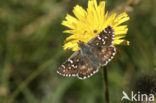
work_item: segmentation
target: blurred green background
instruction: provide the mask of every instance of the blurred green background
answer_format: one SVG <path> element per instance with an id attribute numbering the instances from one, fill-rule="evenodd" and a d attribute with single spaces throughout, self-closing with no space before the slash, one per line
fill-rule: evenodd
<path id="1" fill-rule="evenodd" d="M 62 47 L 65 39 L 68 35 L 61 32 L 67 28 L 61 25 L 62 20 L 64 20 L 66 13 L 72 14 L 73 7 L 77 4 L 81 5 L 86 9 L 88 0 L 0 0 L 0 103 L 105 103 L 103 78 L 102 74 L 102 70 L 90 78 L 85 80 L 79 80 L 76 78 L 66 78 L 61 76 L 56 73 L 57 68 L 73 53 L 70 51 L 64 51 Z M 110 103 L 121 103 L 122 91 L 130 92 L 141 88 L 147 92 L 151 90 L 153 84 L 156 80 L 156 9 L 156 0 L 106 0 L 106 8 L 108 11 L 120 9 L 120 7 L 124 7 L 127 3 L 132 2 L 121 11 L 127 11 L 131 19 L 127 24 L 129 29 L 128 34 L 126 38 L 131 42 L 131 46 L 117 46 L 119 52 L 113 61 L 107 65 L 108 73 L 110 96 Z M 129 103 L 128 101 L 124 101 L 125 103 Z M 146 79 L 140 79 L 141 78 L 148 78 Z"/>

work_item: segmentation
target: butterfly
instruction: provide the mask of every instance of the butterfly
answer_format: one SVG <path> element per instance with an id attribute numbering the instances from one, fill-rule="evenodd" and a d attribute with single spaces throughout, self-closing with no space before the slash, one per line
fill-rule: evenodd
<path id="1" fill-rule="evenodd" d="M 61 75 L 69 77 L 73 76 L 77 76 L 80 79 L 84 79 L 88 78 L 94 74 L 100 70 L 98 69 L 102 66 L 105 66 L 112 60 L 116 53 L 116 49 L 113 45 L 114 37 L 114 31 L 112 26 L 108 26 L 101 32 L 90 40 L 89 40 L 87 44 L 86 45 L 83 41 L 79 41 L 78 44 L 79 48 L 80 46 L 80 50 L 74 52 L 65 63 L 64 63 L 58 68 L 57 73 L 59 73 Z"/>

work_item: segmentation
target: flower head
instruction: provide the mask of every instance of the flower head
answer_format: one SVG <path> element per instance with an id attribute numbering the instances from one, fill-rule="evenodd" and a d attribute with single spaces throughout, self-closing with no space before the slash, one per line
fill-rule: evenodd
<path id="1" fill-rule="evenodd" d="M 108 26 L 112 26 L 114 28 L 115 36 L 113 45 L 124 44 L 129 45 L 129 41 L 124 40 L 123 38 L 125 37 L 128 30 L 127 25 L 119 25 L 122 24 L 124 22 L 129 20 L 129 16 L 124 12 L 118 15 L 115 13 L 111 14 L 113 15 L 108 15 L 108 12 L 105 12 L 105 1 L 101 1 L 98 5 L 96 0 L 89 0 L 88 2 L 88 6 L 87 10 L 84 10 L 81 6 L 77 5 L 74 7 L 73 12 L 75 16 L 75 17 L 72 16 L 68 14 L 67 15 L 65 19 L 67 19 L 62 22 L 62 25 L 66 26 L 71 29 L 67 30 L 65 30 L 64 33 L 68 33 L 73 35 L 70 36 L 65 40 L 64 49 L 71 49 L 74 51 L 79 50 L 78 44 L 79 40 L 84 42 L 85 43 L 89 42 L 88 41 L 99 33 Z"/>

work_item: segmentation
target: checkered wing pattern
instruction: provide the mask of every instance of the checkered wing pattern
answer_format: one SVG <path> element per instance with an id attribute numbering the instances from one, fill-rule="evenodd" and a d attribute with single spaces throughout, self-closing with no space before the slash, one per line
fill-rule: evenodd
<path id="1" fill-rule="evenodd" d="M 80 58 L 79 54 L 80 56 L 80 51 L 75 51 L 77 52 L 74 52 L 72 56 L 66 61 L 64 62 L 66 63 L 64 63 L 58 68 L 57 73 L 59 73 L 61 75 L 70 77 L 71 76 L 77 76 L 77 75 L 79 71 L 78 65 L 77 65 L 79 62 Z"/>
<path id="2" fill-rule="evenodd" d="M 80 79 L 85 79 L 91 76 L 98 71 L 98 68 L 94 66 L 93 65 L 89 59 L 88 57 L 80 55 L 80 52 L 78 51 L 76 51 L 68 60 L 59 67 L 57 73 L 59 73 L 61 75 L 69 77 L 72 76 L 76 76 Z"/>
<path id="3" fill-rule="evenodd" d="M 79 79 L 84 79 L 88 78 L 97 72 L 98 72 L 99 68 L 98 70 L 98 66 L 94 65 L 93 66 L 93 62 L 89 60 L 91 59 L 86 56 L 82 56 L 82 57 L 79 62 L 78 65 L 79 69 L 78 76 Z"/>
<path id="4" fill-rule="evenodd" d="M 92 46 L 92 49 L 91 49 L 94 56 L 95 56 L 102 66 L 108 65 L 106 64 L 111 61 L 113 58 L 116 52 L 116 48 L 113 46 L 114 36 L 114 31 L 112 27 L 110 26 L 109 26 L 106 28 L 100 33 L 95 37 L 88 42 L 88 44 Z"/>

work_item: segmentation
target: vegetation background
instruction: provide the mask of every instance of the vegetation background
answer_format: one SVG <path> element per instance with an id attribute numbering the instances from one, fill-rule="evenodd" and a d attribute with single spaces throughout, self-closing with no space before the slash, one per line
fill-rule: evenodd
<path id="1" fill-rule="evenodd" d="M 64 20 L 66 13 L 72 14 L 73 7 L 77 4 L 81 5 L 86 9 L 88 0 L 0 0 L 0 103 L 105 103 L 104 92 L 104 85 L 103 81 L 102 70 L 92 77 L 85 80 L 79 80 L 76 78 L 66 78 L 61 76 L 56 73 L 57 68 L 73 53 L 70 51 L 64 51 L 62 47 L 65 39 L 68 35 L 61 32 L 67 28 L 61 25 L 62 20 Z M 131 46 L 117 46 L 119 52 L 113 61 L 107 65 L 108 72 L 110 99 L 110 103 L 120 103 L 123 90 L 130 94 L 130 91 L 138 90 L 144 93 L 150 93 L 155 84 L 156 80 L 156 9 L 156 0 L 106 0 L 106 9 L 109 11 L 117 11 L 119 12 L 126 11 L 132 19 L 127 23 L 129 29 L 127 39 L 131 41 Z M 128 103 L 128 100 L 123 102 Z"/>

